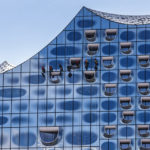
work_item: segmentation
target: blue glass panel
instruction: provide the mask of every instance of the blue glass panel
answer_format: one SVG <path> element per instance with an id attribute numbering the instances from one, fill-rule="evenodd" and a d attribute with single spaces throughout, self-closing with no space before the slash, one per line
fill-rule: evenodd
<path id="1" fill-rule="evenodd" d="M 139 112 L 137 116 L 138 121 L 143 122 L 141 123 L 146 123 L 150 122 L 150 118 L 149 115 L 150 117 L 150 112 Z"/>
<path id="2" fill-rule="evenodd" d="M 20 122 L 22 124 L 28 123 L 28 117 L 24 116 L 15 116 L 17 117 L 12 117 L 12 123 L 14 124 L 18 124 L 19 126 Z"/>
<path id="3" fill-rule="evenodd" d="M 20 134 L 16 134 L 16 135 L 12 137 L 12 139 L 14 143 L 15 144 L 22 147 L 25 146 L 30 146 L 34 145 L 36 141 L 36 137 L 35 134 L 34 134 L 31 132 L 26 132 L 28 133 L 24 132 L 26 133 L 22 132 Z M 30 136 L 30 141 L 29 139 Z M 19 139 L 21 140 L 18 140 Z"/>
<path id="4" fill-rule="evenodd" d="M 138 49 L 139 54 L 150 54 L 150 44 L 139 43 L 138 46 L 139 44 Z"/>
<path id="5" fill-rule="evenodd" d="M 84 105 L 85 109 L 90 110 L 95 110 L 99 109 L 99 100 L 94 99 L 92 100 L 86 100 L 88 99 L 84 100 Z"/>
<path id="6" fill-rule="evenodd" d="M 27 102 L 23 102 L 16 104 L 14 109 L 15 109 L 19 112 L 23 112 L 27 110 L 28 109 L 28 105 Z"/>
<path id="7" fill-rule="evenodd" d="M 117 104 L 113 99 L 112 101 L 110 97 L 110 100 L 104 99 L 101 100 L 101 105 L 104 110 L 112 110 L 116 108 Z"/>
<path id="8" fill-rule="evenodd" d="M 121 32 L 120 36 L 121 40 L 126 41 L 130 41 L 134 39 L 135 39 L 135 32 L 131 31 L 128 30 L 128 31 L 123 30 L 125 31 Z"/>
<path id="9" fill-rule="evenodd" d="M 57 37 L 57 44 L 65 44 L 65 32 L 64 31 L 60 33 Z"/>
<path id="10" fill-rule="evenodd" d="M 78 47 L 68 46 L 58 46 L 57 48 L 53 48 L 51 51 L 51 54 L 59 56 L 70 56 L 74 54 L 79 54 L 80 53 L 80 49 L 76 48 Z"/>
<path id="11" fill-rule="evenodd" d="M 74 83 L 74 84 L 79 82 L 81 79 L 81 75 L 74 72 L 71 77 L 70 76 L 69 78 L 67 74 L 67 80 L 69 83 Z"/>
<path id="12" fill-rule="evenodd" d="M 88 8 L 83 8 L 83 13 L 85 17 L 88 16 L 92 16 L 92 12 L 87 9 Z"/>
<path id="13" fill-rule="evenodd" d="M 45 79 L 42 75 L 30 75 L 29 77 L 25 77 L 24 81 L 25 79 L 25 83 L 26 82 L 30 84 L 40 84 L 44 83 Z"/>
<path id="14" fill-rule="evenodd" d="M 117 73 L 116 75 L 117 70 L 114 72 L 111 71 L 107 72 L 109 71 L 105 72 L 107 71 L 104 72 L 103 70 L 102 75 L 102 80 L 105 82 L 111 82 L 116 81 L 117 77 Z"/>
<path id="15" fill-rule="evenodd" d="M 95 21 L 94 21 L 91 19 L 85 19 L 83 20 L 79 20 L 77 23 L 78 27 L 82 28 L 86 28 L 93 27 L 95 25 Z"/>
<path id="16" fill-rule="evenodd" d="M 101 21 L 102 29 L 109 29 L 109 21 L 107 20 L 102 18 Z"/>
<path id="17" fill-rule="evenodd" d="M 0 140 L 0 146 L 1 146 L 5 145 L 8 141 L 8 137 L 5 135 L 1 133 Z M 8 148 L 9 148 L 9 147 L 8 146 Z"/>
<path id="18" fill-rule="evenodd" d="M 1 89 L 0 92 L 0 96 L 3 97 L 9 98 L 13 97 L 17 97 L 24 96 L 26 94 L 26 90 L 25 89 L 13 88 L 8 88 L 6 89 Z"/>
<path id="19" fill-rule="evenodd" d="M 102 113 L 101 117 L 103 118 L 101 118 L 104 122 L 109 123 L 110 123 L 116 120 L 116 114 L 112 113 Z"/>
<path id="20" fill-rule="evenodd" d="M 47 116 L 41 116 L 39 121 L 42 122 L 39 125 L 42 125 L 43 124 L 43 125 L 46 125 L 47 124 L 47 125 L 51 125 L 54 122 L 54 119 L 53 119 L 52 115 L 49 115 L 47 114 Z M 51 116 L 51 117 L 50 117 Z"/>
<path id="21" fill-rule="evenodd" d="M 69 133 L 66 137 L 67 142 L 73 145 L 88 145 L 94 143 L 97 139 L 98 136 L 94 133 L 90 132 L 92 133 L 83 131 L 81 132 L 79 132 Z"/>
<path id="22" fill-rule="evenodd" d="M 8 122 L 8 118 L 4 116 L 0 116 L 0 125 L 3 125 L 7 123 Z"/>
<path id="23" fill-rule="evenodd" d="M 38 72 L 38 59 L 31 59 L 30 61 L 30 65 L 32 72 Z"/>
<path id="24" fill-rule="evenodd" d="M 60 88 L 56 91 L 58 91 L 58 94 L 62 95 L 66 94 L 67 95 L 71 93 L 71 89 L 67 88 L 63 89 L 65 88 Z"/>
<path id="25" fill-rule="evenodd" d="M 126 67 L 130 68 L 134 68 L 135 69 L 134 67 L 136 63 L 136 58 L 133 56 L 124 57 L 126 56 L 122 57 L 120 57 L 120 69 L 121 67 L 124 68 L 128 68 Z"/>
<path id="26" fill-rule="evenodd" d="M 22 72 L 29 72 L 29 67 L 30 69 L 29 64 L 29 60 L 25 62 L 22 64 Z"/>
<path id="27" fill-rule="evenodd" d="M 97 94 L 98 90 L 97 87 L 93 86 L 92 87 L 90 86 L 86 86 L 84 87 L 80 87 L 77 89 L 77 93 L 79 93 L 79 94 L 88 96 L 93 95 L 93 96 Z"/>
<path id="28" fill-rule="evenodd" d="M 2 102 L 4 103 L 0 103 L 0 111 L 1 113 L 4 112 L 2 113 L 8 112 L 9 109 L 10 111 L 10 103 L 8 102 Z"/>
<path id="29" fill-rule="evenodd" d="M 107 56 L 112 55 L 116 54 L 117 50 L 118 50 L 117 45 L 108 45 L 104 44 L 106 45 L 102 47 L 102 51 L 104 55 L 109 55 Z"/>
<path id="30" fill-rule="evenodd" d="M 66 101 L 59 103 L 59 107 L 64 110 L 78 110 L 80 107 L 80 102 L 76 101 Z"/>
<path id="31" fill-rule="evenodd" d="M 139 39 L 144 40 L 150 40 L 150 30 L 142 30 L 140 31 L 139 31 L 138 35 Z"/>
<path id="32" fill-rule="evenodd" d="M 63 124 L 67 122 L 70 122 L 71 125 L 72 121 L 72 117 L 67 115 L 59 115 L 61 116 L 57 116 L 56 120 L 58 123 L 62 123 Z"/>
<path id="33" fill-rule="evenodd" d="M 19 82 L 19 78 L 14 76 L 16 75 L 14 74 L 13 73 L 13 78 L 8 79 L 8 82 L 14 84 L 20 83 Z"/>
<path id="34" fill-rule="evenodd" d="M 39 53 L 39 58 L 47 58 L 48 51 L 47 53 L 48 48 L 47 45 L 46 47 L 42 49 Z"/>
<path id="35" fill-rule="evenodd" d="M 115 144 L 112 142 L 107 141 L 109 142 L 105 142 L 101 145 L 101 149 L 104 150 L 115 150 L 116 148 L 115 149 Z"/>
<path id="36" fill-rule="evenodd" d="M 68 33 L 67 38 L 69 41 L 77 41 L 81 40 L 82 36 L 80 32 L 76 32 L 72 31 Z"/>
<path id="37" fill-rule="evenodd" d="M 74 24 L 75 20 L 74 19 L 67 25 L 66 30 L 74 30 Z"/>
<path id="38" fill-rule="evenodd" d="M 134 132 L 133 128 L 129 127 L 124 127 L 120 129 L 120 135 L 124 137 L 129 136 L 133 136 Z"/>
<path id="39" fill-rule="evenodd" d="M 53 104 L 49 102 L 45 101 L 41 100 L 43 101 L 39 101 L 38 107 L 38 111 L 41 112 L 47 112 L 47 111 L 52 109 L 53 108 Z"/>
<path id="40" fill-rule="evenodd" d="M 84 121 L 88 123 L 92 123 L 97 122 L 97 121 L 99 117 L 96 113 L 87 113 L 89 114 L 85 114 L 83 117 Z"/>
<path id="41" fill-rule="evenodd" d="M 145 81 L 146 80 L 150 80 L 150 71 L 148 70 L 142 70 L 138 72 L 138 78 L 141 80 Z"/>
<path id="42" fill-rule="evenodd" d="M 129 85 L 124 85 L 120 86 L 119 92 L 120 91 L 119 93 L 122 95 L 126 96 L 129 95 L 127 96 L 132 95 L 136 94 L 135 93 L 135 86 L 131 85 L 127 84 Z"/>

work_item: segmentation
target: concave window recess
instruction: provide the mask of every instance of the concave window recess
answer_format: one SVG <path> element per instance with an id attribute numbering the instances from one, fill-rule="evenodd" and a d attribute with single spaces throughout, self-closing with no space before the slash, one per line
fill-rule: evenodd
<path id="1" fill-rule="evenodd" d="M 111 96 L 115 94 L 116 92 L 116 86 L 118 85 L 114 84 L 111 84 L 107 83 L 109 84 L 104 84 L 104 92 L 106 96 Z"/>
<path id="2" fill-rule="evenodd" d="M 114 136 L 116 128 L 116 126 L 114 125 L 110 125 L 108 126 L 104 126 L 104 135 L 106 138 L 110 138 Z"/>
<path id="3" fill-rule="evenodd" d="M 149 61 L 150 57 L 149 55 L 140 55 L 142 56 L 138 56 L 138 61 L 140 66 L 143 67 L 149 67 L 149 63 L 150 65 Z"/>
<path id="4" fill-rule="evenodd" d="M 123 81 L 127 82 L 131 81 L 132 77 L 131 73 L 132 75 L 132 71 L 130 70 L 120 70 L 120 76 Z"/>
<path id="5" fill-rule="evenodd" d="M 114 57 L 112 56 L 108 56 L 110 57 L 102 57 L 102 63 L 104 67 L 109 69 L 113 67 L 114 65 Z"/>
<path id="6" fill-rule="evenodd" d="M 121 42 L 120 45 L 120 49 L 122 53 L 127 55 L 131 53 L 132 51 L 132 43 L 130 42 Z"/>
<path id="7" fill-rule="evenodd" d="M 123 139 L 119 141 L 120 145 L 120 150 L 131 150 L 131 140 L 129 139 Z"/>
<path id="8" fill-rule="evenodd" d="M 150 139 L 141 139 L 141 141 L 140 150 L 150 150 Z"/>
<path id="9" fill-rule="evenodd" d="M 91 56 L 96 54 L 97 53 L 99 48 L 99 44 L 88 44 L 87 47 L 87 54 Z"/>
<path id="10" fill-rule="evenodd" d="M 84 75 L 87 82 L 94 82 L 95 80 L 95 71 L 84 71 Z"/>
<path id="11" fill-rule="evenodd" d="M 120 107 L 124 109 L 130 109 L 132 107 L 131 102 L 131 97 L 120 97 Z"/>
<path id="12" fill-rule="evenodd" d="M 96 40 L 96 30 L 85 30 L 85 36 L 88 41 L 93 42 Z"/>
<path id="13" fill-rule="evenodd" d="M 105 37 L 107 41 L 113 41 L 116 37 L 117 33 L 117 29 L 106 29 L 105 32 Z"/>
<path id="14" fill-rule="evenodd" d="M 141 97 L 140 100 L 140 107 L 143 109 L 149 109 L 150 107 L 150 97 Z"/>
<path id="15" fill-rule="evenodd" d="M 81 58 L 70 58 L 69 64 L 70 64 L 71 69 L 79 69 L 81 64 Z"/>
<path id="16" fill-rule="evenodd" d="M 132 122 L 134 114 L 134 111 L 123 111 L 122 116 L 122 122 L 126 124 L 127 124 L 131 122 Z"/>
<path id="17" fill-rule="evenodd" d="M 149 83 L 138 83 L 138 90 L 141 95 L 148 95 L 149 93 Z"/>
<path id="18" fill-rule="evenodd" d="M 138 134 L 142 137 L 148 137 L 149 135 L 149 125 L 139 125 L 137 126 L 138 130 Z"/>
<path id="19" fill-rule="evenodd" d="M 39 130 L 40 134 L 40 138 L 43 145 L 48 146 L 53 146 L 57 144 L 59 142 L 60 138 L 60 127 L 40 127 Z"/>

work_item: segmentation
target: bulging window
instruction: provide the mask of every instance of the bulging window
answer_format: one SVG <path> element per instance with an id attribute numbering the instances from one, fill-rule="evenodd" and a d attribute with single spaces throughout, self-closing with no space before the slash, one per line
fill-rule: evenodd
<path id="1" fill-rule="evenodd" d="M 149 125 L 138 125 L 137 129 L 138 127 L 138 134 L 142 137 L 148 137 L 149 135 Z"/>
<path id="2" fill-rule="evenodd" d="M 120 143 L 120 150 L 131 150 L 131 140 L 129 139 L 123 139 L 119 141 Z"/>
<path id="3" fill-rule="evenodd" d="M 115 94 L 116 92 L 116 84 L 105 84 L 104 87 L 104 89 L 105 87 L 104 92 L 106 96 L 111 96 Z"/>
<path id="4" fill-rule="evenodd" d="M 85 78 L 87 82 L 94 82 L 95 80 L 95 71 L 84 71 Z"/>
<path id="5" fill-rule="evenodd" d="M 60 130 L 59 127 L 40 127 L 39 132 L 40 132 L 40 136 L 42 144 L 46 146 L 52 146 L 57 144 L 59 140 L 59 134 Z"/>
<path id="6" fill-rule="evenodd" d="M 105 32 L 105 37 L 107 41 L 111 41 L 115 39 L 117 34 L 117 29 L 106 29 Z"/>
<path id="7" fill-rule="evenodd" d="M 81 58 L 70 58 L 70 63 L 71 69 L 76 69 L 80 68 L 81 60 Z"/>
<path id="8" fill-rule="evenodd" d="M 150 97 L 141 97 L 140 101 L 141 100 L 140 108 L 141 107 L 143 109 L 149 109 L 150 107 Z"/>
<path id="9" fill-rule="evenodd" d="M 114 136 L 116 128 L 116 126 L 104 126 L 104 135 L 106 138 L 110 138 Z"/>
<path id="10" fill-rule="evenodd" d="M 88 41 L 93 42 L 96 40 L 96 30 L 86 30 L 85 32 L 85 36 Z"/>
<path id="11" fill-rule="evenodd" d="M 61 72 L 59 71 L 54 71 L 50 72 L 50 79 L 52 83 L 59 83 L 61 78 L 60 79 L 61 75 Z"/>
<path id="12" fill-rule="evenodd" d="M 141 143 L 140 150 L 150 150 L 150 139 L 141 139 Z"/>
<path id="13" fill-rule="evenodd" d="M 121 97 L 120 100 L 120 104 L 121 108 L 126 109 L 130 109 L 131 107 L 131 97 Z"/>
<path id="14" fill-rule="evenodd" d="M 140 94 L 144 95 L 148 95 L 149 93 L 149 83 L 138 83 L 138 89 Z"/>
<path id="15" fill-rule="evenodd" d="M 133 72 L 130 70 L 120 70 L 120 76 L 123 81 L 128 82 L 132 79 L 131 73 Z"/>
<path id="16" fill-rule="evenodd" d="M 123 54 L 129 54 L 133 51 L 131 49 L 132 47 L 132 43 L 130 42 L 124 42 L 120 43 L 120 49 Z"/>
<path id="17" fill-rule="evenodd" d="M 102 57 L 102 62 L 104 67 L 107 68 L 112 68 L 114 65 L 114 57 L 112 56 L 108 57 Z"/>
<path id="18" fill-rule="evenodd" d="M 87 51 L 88 55 L 95 55 L 97 52 L 99 48 L 99 44 L 88 44 L 87 47 L 88 50 Z"/>
<path id="19" fill-rule="evenodd" d="M 141 55 L 143 56 L 138 56 L 139 65 L 142 67 L 148 67 L 149 65 L 149 55 Z"/>
<path id="20" fill-rule="evenodd" d="M 127 124 L 131 122 L 132 122 L 134 114 L 134 111 L 123 111 L 122 116 L 122 122 Z"/>

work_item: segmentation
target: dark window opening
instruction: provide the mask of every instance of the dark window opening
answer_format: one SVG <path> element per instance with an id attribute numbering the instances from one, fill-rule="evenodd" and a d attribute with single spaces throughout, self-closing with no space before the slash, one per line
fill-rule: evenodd
<path id="1" fill-rule="evenodd" d="M 128 124 L 128 123 L 132 122 L 134 113 L 133 111 L 124 111 L 122 114 L 122 122 Z"/>
<path id="2" fill-rule="evenodd" d="M 126 109 L 130 109 L 132 105 L 131 104 L 131 97 L 121 97 L 120 100 L 120 104 L 121 108 Z"/>
<path id="3" fill-rule="evenodd" d="M 95 71 L 84 71 L 85 78 L 87 82 L 94 82 L 95 80 Z"/>
<path id="4" fill-rule="evenodd" d="M 88 55 L 95 55 L 97 52 L 99 48 L 99 44 L 88 44 L 87 47 L 88 50 L 87 51 Z"/>
<path id="5" fill-rule="evenodd" d="M 114 57 L 112 56 L 110 57 L 102 57 L 103 66 L 106 68 L 112 68 L 114 65 Z"/>
<path id="6" fill-rule="evenodd" d="M 93 42 L 96 40 L 96 30 L 86 30 L 85 32 L 85 36 L 88 41 Z"/>
<path id="7" fill-rule="evenodd" d="M 124 43 L 120 43 L 120 48 L 122 53 L 125 54 L 130 54 L 132 50 L 131 51 L 132 43 L 130 42 L 122 42 Z"/>
<path id="8" fill-rule="evenodd" d="M 116 128 L 116 126 L 105 126 L 104 129 L 104 135 L 106 138 L 110 138 L 114 136 Z"/>
<path id="9" fill-rule="evenodd" d="M 106 97 L 107 96 L 111 96 L 115 94 L 116 90 L 116 84 L 106 84 L 104 85 L 105 91 L 104 89 L 105 92 Z"/>
<path id="10" fill-rule="evenodd" d="M 106 29 L 105 32 L 105 36 L 107 41 L 111 41 L 115 39 L 117 34 L 117 29 Z"/>

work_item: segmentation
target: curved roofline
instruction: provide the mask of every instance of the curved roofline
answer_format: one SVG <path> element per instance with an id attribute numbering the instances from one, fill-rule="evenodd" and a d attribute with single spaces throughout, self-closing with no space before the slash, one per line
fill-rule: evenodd
<path id="1" fill-rule="evenodd" d="M 45 48 L 47 47 L 60 35 L 67 27 L 75 18 L 84 7 L 85 9 L 84 5 L 83 7 L 79 9 L 79 10 L 74 16 L 71 20 L 70 22 L 69 20 L 69 22 L 57 35 L 53 38 L 52 39 L 49 43 L 48 41 L 48 45 L 47 43 L 45 47 L 44 45 L 43 48 L 41 48 L 38 52 L 34 52 L 36 53 L 34 54 L 30 57 L 22 62 L 15 66 L 11 69 L 9 70 L 4 71 L 6 72 L 0 73 L 1 75 L 11 71 L 14 69 L 15 69 L 19 66 L 24 64 L 25 63 L 29 60 L 33 58 L 38 54 Z"/>
<path id="2" fill-rule="evenodd" d="M 95 10 L 85 7 L 87 9 L 92 12 L 98 16 L 99 16 L 105 19 L 118 23 L 132 25 L 143 25 L 150 24 L 150 15 L 122 15 L 110 13 L 103 12 Z"/>

